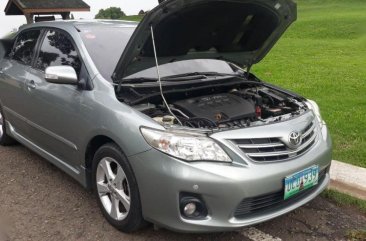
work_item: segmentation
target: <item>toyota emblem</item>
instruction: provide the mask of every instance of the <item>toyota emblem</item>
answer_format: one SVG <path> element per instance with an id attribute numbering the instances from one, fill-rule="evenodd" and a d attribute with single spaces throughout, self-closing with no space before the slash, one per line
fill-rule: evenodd
<path id="1" fill-rule="evenodd" d="M 289 141 L 290 147 L 295 148 L 299 147 L 300 144 L 301 146 L 302 139 L 301 134 L 299 132 L 295 131 L 294 131 L 290 133 L 289 137 Z"/>

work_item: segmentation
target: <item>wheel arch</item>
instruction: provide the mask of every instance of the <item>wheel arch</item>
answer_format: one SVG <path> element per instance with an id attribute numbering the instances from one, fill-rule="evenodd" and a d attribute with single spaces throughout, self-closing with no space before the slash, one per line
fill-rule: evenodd
<path id="1" fill-rule="evenodd" d="M 86 147 L 85 154 L 85 161 L 86 179 L 86 183 L 87 189 L 91 190 L 92 188 L 92 169 L 93 159 L 95 154 L 99 148 L 108 143 L 113 143 L 117 145 L 118 146 L 117 142 L 115 141 L 111 138 L 105 135 L 97 135 L 92 138 L 88 143 Z"/>

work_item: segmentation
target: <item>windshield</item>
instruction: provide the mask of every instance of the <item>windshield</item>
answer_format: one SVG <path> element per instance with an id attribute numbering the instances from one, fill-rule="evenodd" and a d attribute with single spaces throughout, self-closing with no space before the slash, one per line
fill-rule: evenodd
<path id="1" fill-rule="evenodd" d="M 135 25 L 131 25 L 111 24 L 105 23 L 103 24 L 98 24 L 92 25 L 88 24 L 82 25 L 78 25 L 77 27 L 80 31 L 81 37 L 86 47 L 88 52 L 96 66 L 101 75 L 107 80 L 112 81 L 111 77 L 119 59 L 135 29 Z"/>
<path id="2" fill-rule="evenodd" d="M 86 47 L 88 52 L 101 75 L 107 80 L 112 82 L 112 76 L 115 68 L 127 44 L 135 29 L 135 25 L 129 25 L 105 23 L 100 23 L 98 24 L 81 24 L 77 26 L 80 32 L 81 37 Z M 226 74 L 232 74 L 235 72 L 228 63 L 220 60 L 204 59 L 196 59 L 192 60 L 187 60 L 170 63 L 159 66 L 160 74 L 162 78 L 170 76 L 185 74 L 187 73 L 214 72 Z M 157 74 L 156 67 L 152 67 L 129 76 L 124 79 L 147 78 L 158 78 Z"/>

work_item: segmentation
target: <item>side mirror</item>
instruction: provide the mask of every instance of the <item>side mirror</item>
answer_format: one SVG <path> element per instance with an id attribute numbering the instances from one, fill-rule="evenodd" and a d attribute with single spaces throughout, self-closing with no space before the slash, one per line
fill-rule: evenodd
<path id="1" fill-rule="evenodd" d="M 54 66 L 50 67 L 47 67 L 45 71 L 45 77 L 46 81 L 52 83 L 56 84 L 60 84 L 77 85 L 78 83 L 78 79 L 77 74 L 74 68 L 70 66 Z"/>

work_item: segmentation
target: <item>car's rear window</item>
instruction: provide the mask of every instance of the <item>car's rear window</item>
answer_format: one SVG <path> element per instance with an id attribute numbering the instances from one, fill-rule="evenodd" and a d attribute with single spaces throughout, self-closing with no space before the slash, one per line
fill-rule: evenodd
<path id="1" fill-rule="evenodd" d="M 87 26 L 89 25 L 82 26 L 78 26 L 80 33 L 82 39 L 87 49 L 89 54 L 94 62 L 100 73 L 106 80 L 112 81 L 111 77 L 116 66 L 127 44 L 135 29 L 135 26 L 124 26 L 109 24 L 105 24 L 98 26 Z"/>

